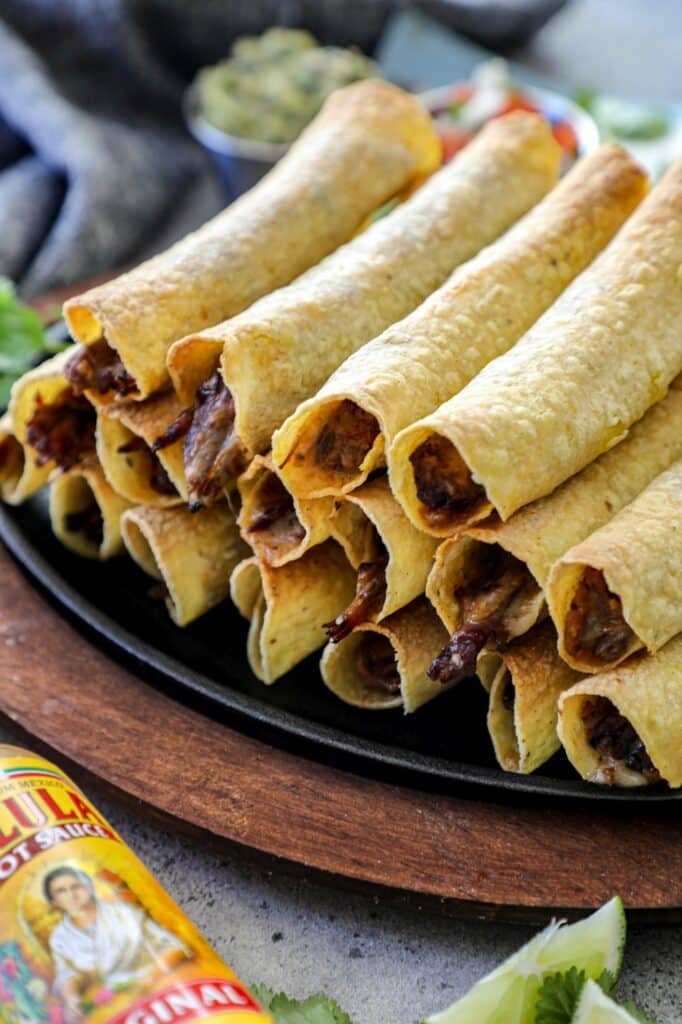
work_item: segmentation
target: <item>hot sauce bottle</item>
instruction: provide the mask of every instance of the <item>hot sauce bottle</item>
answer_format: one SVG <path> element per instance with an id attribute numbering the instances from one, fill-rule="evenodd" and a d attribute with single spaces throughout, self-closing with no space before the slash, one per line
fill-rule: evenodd
<path id="1" fill-rule="evenodd" d="M 0 744 L 0 1024 L 173 1024 L 207 1020 L 214 1024 L 272 1024 L 272 1020 L 231 970 L 215 954 L 200 933 L 77 786 L 51 763 L 25 750 Z"/>

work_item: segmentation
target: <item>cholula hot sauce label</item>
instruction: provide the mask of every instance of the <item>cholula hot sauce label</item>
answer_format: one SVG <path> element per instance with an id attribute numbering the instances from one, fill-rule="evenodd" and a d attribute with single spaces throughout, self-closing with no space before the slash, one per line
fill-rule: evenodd
<path id="1" fill-rule="evenodd" d="M 0 1024 L 188 1024 L 193 1021 L 209 1021 L 213 1024 L 272 1024 L 271 1020 L 232 971 L 216 956 L 203 937 L 85 796 L 58 768 L 40 757 L 16 748 L 0 746 Z"/>

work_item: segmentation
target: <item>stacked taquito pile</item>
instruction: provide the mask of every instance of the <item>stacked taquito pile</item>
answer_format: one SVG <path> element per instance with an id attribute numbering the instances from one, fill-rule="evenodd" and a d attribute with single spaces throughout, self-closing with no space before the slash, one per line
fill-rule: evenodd
<path id="1" fill-rule="evenodd" d="M 414 98 L 389 84 L 370 80 L 335 94 L 283 161 L 257 187 L 190 236 L 130 272 L 65 303 L 65 318 L 77 345 L 24 376 L 13 388 L 9 410 L 0 422 L 0 497 L 16 505 L 50 482 L 50 515 L 56 536 L 78 554 L 104 560 L 126 549 L 146 572 L 159 581 L 173 619 L 183 626 L 228 596 L 231 570 L 248 552 L 224 493 L 217 491 L 211 504 L 194 515 L 189 512 L 182 425 L 188 409 L 173 389 L 166 357 L 172 344 L 190 333 L 235 316 L 261 297 L 284 286 L 366 229 L 382 205 L 415 192 L 440 164 L 440 146 L 430 119 Z M 528 208 L 551 184 L 540 167 L 518 207 Z M 505 213 L 509 223 L 517 210 Z"/>
<path id="2" fill-rule="evenodd" d="M 543 118 L 523 111 L 492 122 L 443 169 L 434 128 L 415 99 L 382 82 L 362 82 L 336 94 L 283 162 L 258 186 L 198 232 L 134 271 L 68 302 L 65 313 L 79 347 L 44 364 L 17 384 L 0 431 L 0 490 L 6 501 L 21 501 L 50 480 L 53 523 L 59 537 L 80 553 L 104 559 L 124 548 L 160 584 L 174 622 L 185 626 L 229 595 L 250 624 L 247 654 L 255 675 L 271 684 L 320 647 L 322 680 L 339 698 L 363 708 L 416 710 L 468 676 L 477 675 L 490 694 L 488 723 L 496 755 L 505 770 L 534 771 L 563 744 L 581 774 L 598 782 L 681 785 L 682 657 L 675 635 L 682 630 L 682 391 L 676 381 L 682 365 L 682 162 L 649 194 L 646 175 L 622 148 L 608 145 L 584 158 L 558 183 L 560 153 Z M 401 201 L 380 220 L 372 212 L 396 195 Z"/>

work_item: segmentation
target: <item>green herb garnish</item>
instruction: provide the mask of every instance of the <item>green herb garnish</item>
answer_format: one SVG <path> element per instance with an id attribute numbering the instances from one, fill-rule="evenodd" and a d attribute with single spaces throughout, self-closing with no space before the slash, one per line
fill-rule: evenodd
<path id="1" fill-rule="evenodd" d="M 352 1024 L 350 1018 L 335 1001 L 320 994 L 311 996 L 302 1001 L 291 999 L 283 993 L 275 993 L 264 985 L 257 985 L 251 988 L 258 1001 L 274 1018 L 277 1024 Z"/>
<path id="2" fill-rule="evenodd" d="M 0 410 L 7 406 L 12 385 L 17 379 L 48 355 L 53 354 L 67 347 L 61 343 L 55 343 L 47 336 L 43 323 L 37 313 L 22 303 L 17 297 L 13 283 L 9 279 L 0 277 Z"/>
<path id="3" fill-rule="evenodd" d="M 545 978 L 538 992 L 535 1015 L 535 1024 L 570 1024 L 574 1017 L 582 992 L 587 980 L 586 972 L 572 967 L 568 971 L 555 973 Z M 649 1015 L 635 1006 L 630 1000 L 621 1005 L 639 1024 L 657 1024 Z M 617 982 L 616 976 L 605 969 L 596 982 L 607 996 L 612 996 Z"/>

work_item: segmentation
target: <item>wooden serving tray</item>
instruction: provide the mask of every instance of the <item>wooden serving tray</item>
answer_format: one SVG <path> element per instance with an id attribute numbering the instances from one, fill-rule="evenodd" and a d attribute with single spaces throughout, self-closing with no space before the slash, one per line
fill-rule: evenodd
<path id="1" fill-rule="evenodd" d="M 447 912 L 516 920 L 546 919 L 549 910 L 570 914 L 592 909 L 617 892 L 638 917 L 682 922 L 682 822 L 675 819 L 676 808 L 580 809 L 535 805 L 507 806 L 387 784 L 301 758 L 245 735 L 176 702 L 132 674 L 83 637 L 45 598 L 0 546 L 0 715 L 28 743 L 49 751 L 90 788 L 116 797 L 145 817 L 216 847 L 235 842 L 351 882 L 390 888 L 391 893 L 420 899 L 436 897 Z"/>

